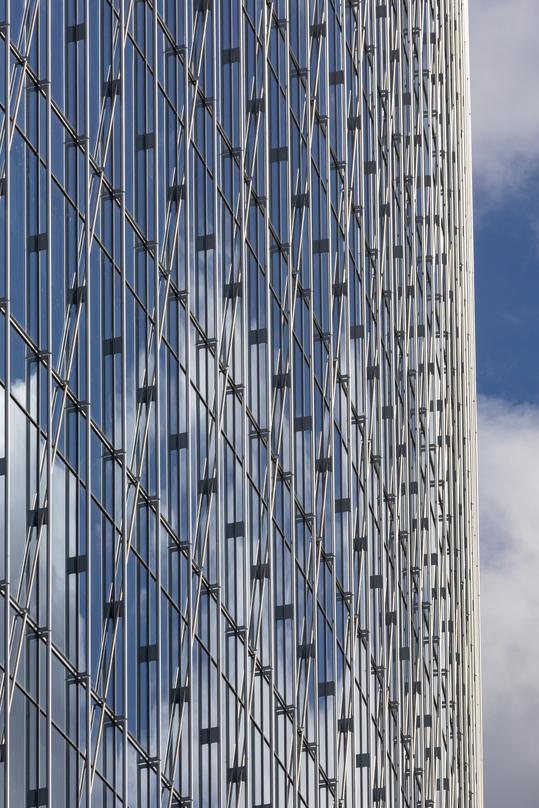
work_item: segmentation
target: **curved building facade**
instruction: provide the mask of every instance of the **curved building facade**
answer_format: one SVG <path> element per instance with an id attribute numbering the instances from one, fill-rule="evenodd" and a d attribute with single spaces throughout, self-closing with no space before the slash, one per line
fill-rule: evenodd
<path id="1" fill-rule="evenodd" d="M 251 808 L 482 808 L 472 224 L 467 0 L 21 0 L 0 0 L 0 789 L 5 807 Z"/>

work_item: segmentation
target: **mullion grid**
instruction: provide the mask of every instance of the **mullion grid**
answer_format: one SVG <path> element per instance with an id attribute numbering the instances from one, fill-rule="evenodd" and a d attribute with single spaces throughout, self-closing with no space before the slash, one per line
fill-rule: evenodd
<path id="1" fill-rule="evenodd" d="M 464 77 L 448 54 L 465 53 L 466 13 L 458 0 L 399 5 L 355 1 L 337 12 L 331 2 L 309 3 L 304 41 L 308 43 L 306 111 L 298 131 L 312 152 L 313 141 L 325 143 L 322 163 L 313 171 L 309 156 L 306 185 L 295 188 L 291 148 L 291 69 L 304 70 L 291 54 L 290 9 L 284 3 L 256 11 L 251 23 L 239 1 L 235 8 L 242 33 L 253 24 L 257 69 L 265 75 L 261 88 L 252 93 L 246 76 L 244 93 L 253 103 L 240 113 L 239 141 L 231 158 L 240 168 L 238 215 L 232 210 L 232 231 L 240 234 L 240 274 L 229 279 L 240 292 L 225 296 L 219 272 L 222 245 L 218 242 L 219 144 L 223 131 L 215 105 L 205 99 L 210 82 L 217 94 L 217 58 L 208 73 L 206 54 L 217 49 L 221 19 L 211 2 L 184 8 L 182 44 L 156 6 L 143 8 L 155 62 L 162 30 L 168 42 L 178 42 L 172 57 L 183 68 L 184 130 L 180 116 L 176 139 L 185 154 L 171 187 L 179 189 L 161 209 L 158 168 L 162 149 L 156 134 L 161 90 L 155 63 L 146 76 L 152 86 L 153 143 L 145 140 L 143 161 L 146 180 L 153 165 L 153 200 L 137 225 L 126 205 L 126 130 L 125 50 L 134 3 L 124 0 L 110 16 L 110 66 L 105 69 L 95 154 L 89 152 L 90 43 L 84 32 L 84 135 L 77 139 L 76 153 L 82 152 L 85 178 L 83 226 L 80 227 L 77 268 L 69 280 L 73 302 L 68 304 L 57 369 L 64 381 L 59 387 L 50 352 L 52 266 L 49 243 L 45 258 L 49 334 L 38 354 L 48 380 L 48 426 L 40 463 L 37 507 L 50 512 L 47 526 L 38 520 L 37 546 L 28 552 L 30 598 L 40 551 L 48 558 L 46 638 L 43 640 L 49 685 L 46 703 L 45 792 L 48 800 L 53 786 L 51 778 L 51 509 L 47 502 L 59 440 L 68 428 L 61 423 L 82 363 L 87 402 L 79 403 L 86 453 L 86 671 L 80 671 L 87 715 L 85 744 L 92 763 L 81 770 L 80 795 L 89 806 L 100 748 L 104 745 L 105 700 L 124 705 L 122 715 L 112 716 L 121 736 L 122 776 L 116 787 L 126 800 L 130 747 L 147 762 L 135 794 L 165 788 L 169 806 L 176 799 L 203 799 L 195 714 L 193 645 L 197 643 L 201 593 L 218 617 L 217 644 L 209 650 L 217 668 L 218 698 L 222 698 L 225 610 L 222 600 L 222 501 L 228 483 L 221 464 L 225 445 L 222 436 L 227 396 L 241 403 L 244 454 L 248 450 L 247 353 L 252 351 L 244 345 L 240 384 L 233 382 L 238 369 L 228 361 L 238 334 L 247 340 L 247 241 L 251 206 L 263 209 L 265 253 L 256 271 L 265 274 L 265 304 L 270 305 L 270 243 L 279 235 L 262 186 L 270 180 L 268 67 L 271 36 L 285 41 L 285 95 L 280 96 L 286 115 L 286 247 L 278 259 L 285 290 L 276 321 L 285 352 L 276 372 L 283 375 L 284 387 L 273 390 L 270 347 L 274 343 L 269 310 L 266 312 L 266 388 L 268 396 L 267 438 L 264 426 L 259 441 L 266 447 L 267 465 L 261 492 L 267 508 L 267 546 L 246 552 L 251 514 L 246 510 L 250 484 L 246 460 L 241 465 L 244 532 L 243 604 L 249 623 L 238 645 L 243 649 L 244 747 L 237 747 L 226 780 L 215 779 L 219 802 L 252 804 L 255 774 L 250 746 L 255 674 L 264 690 L 269 682 L 271 716 L 279 702 L 275 678 L 275 640 L 271 631 L 270 667 L 260 664 L 266 657 L 262 612 L 272 614 L 278 572 L 273 559 L 276 497 L 291 511 L 289 543 L 292 579 L 294 705 L 285 705 L 284 721 L 293 730 L 285 761 L 293 777 L 290 803 L 300 804 L 314 788 L 316 805 L 359 797 L 370 804 L 401 798 L 411 805 L 415 794 L 433 804 L 456 805 L 460 795 L 481 787 L 470 779 L 461 787 L 449 761 L 454 757 L 462 763 L 480 755 L 479 722 L 459 739 L 450 737 L 452 714 L 466 716 L 467 700 L 462 694 L 464 659 L 474 669 L 475 659 L 469 650 L 477 635 L 477 623 L 469 630 L 461 616 L 471 606 L 477 581 L 475 545 L 465 558 L 463 543 L 474 544 L 474 519 L 467 514 L 473 492 L 462 477 L 455 442 L 446 445 L 446 434 L 469 435 L 474 371 L 450 387 L 440 348 L 449 332 L 451 365 L 470 366 L 465 339 L 454 334 L 473 330 L 468 309 L 473 296 L 464 195 L 469 195 L 461 169 L 470 146 L 460 140 L 467 99 Z M 133 737 L 127 742 L 127 560 L 137 558 L 140 503 L 154 527 L 147 526 L 158 548 L 164 536 L 161 504 L 161 431 L 168 420 L 157 404 L 168 381 L 160 369 L 169 289 L 175 289 L 169 268 L 185 227 L 183 256 L 188 267 L 197 261 L 191 234 L 197 211 L 189 208 L 190 176 L 197 161 L 212 153 L 211 173 L 204 168 L 204 184 L 212 193 L 213 245 L 204 254 L 205 287 L 212 289 L 202 312 L 197 302 L 200 275 L 187 273 L 177 310 L 185 311 L 185 342 L 189 346 L 197 332 L 204 336 L 208 371 L 213 377 L 209 414 L 202 436 L 189 427 L 191 410 L 206 406 L 189 348 L 185 351 L 187 452 L 199 449 L 201 438 L 210 453 L 200 457 L 203 472 L 187 463 L 188 536 L 180 538 L 179 557 L 186 559 L 189 572 L 187 617 L 181 636 L 182 659 L 187 658 L 187 671 L 177 668 L 176 684 L 186 697 L 169 705 L 170 768 L 161 763 L 165 729 L 157 710 L 155 748 L 143 750 Z M 93 636 L 98 629 L 91 598 L 91 556 L 101 550 L 90 546 L 92 449 L 89 362 L 96 352 L 90 337 L 90 257 L 101 240 L 100 217 L 108 218 L 100 203 L 103 188 L 116 188 L 117 176 L 108 176 L 110 166 L 119 164 L 113 141 L 120 128 L 120 199 L 113 198 L 110 209 L 121 208 L 121 440 L 112 426 L 113 454 L 121 471 L 120 528 L 109 600 L 114 612 L 112 626 L 104 628 L 97 655 L 100 697 L 90 681 Z M 144 322 L 142 381 L 144 393 L 136 409 L 131 457 L 128 457 L 127 227 L 142 237 L 144 270 L 150 298 L 134 285 Z M 307 366 L 312 428 L 296 443 L 295 320 L 307 316 L 310 344 Z M 302 536 L 310 535 L 311 551 L 306 580 L 312 586 L 312 632 L 299 632 L 297 572 L 302 571 L 295 527 L 297 516 L 303 520 Z M 148 626 L 156 624 L 156 693 L 143 698 L 167 699 L 161 691 L 161 552 L 147 581 L 156 580 L 154 602 L 146 605 Z M 360 114 L 348 109 L 348 75 L 344 26 L 345 19 L 356 26 Z M 296 494 L 297 447 L 311 440 L 312 513 L 305 513 Z M 358 327 L 360 375 L 372 371 L 351 394 L 351 280 L 359 291 L 362 335 Z M 318 677 L 310 685 L 316 654 L 330 649 L 336 689 L 334 710 L 321 700 Z M 313 686 L 318 707 L 309 726 L 337 741 L 334 759 L 305 739 L 308 689 Z M 6 333 L 4 428 L 8 461 L 11 320 L 9 276 L 6 280 L 4 309 Z M 15 35 L 19 54 L 29 49 L 36 28 L 44 21 L 38 3 L 24 5 L 22 33 Z M 39 84 L 47 109 L 47 233 L 51 233 L 51 91 Z M 276 771 L 276 730 L 273 716 L 268 735 L 271 762 L 270 800 L 283 799 Z M 16 57 L 21 80 L 10 80 L 9 98 L 17 111 L 30 65 Z M 4 123 L 6 223 L 9 223 L 9 156 L 14 126 Z M 307 232 L 309 286 L 305 297 L 302 247 L 296 257 L 293 233 L 301 220 L 299 245 Z M 340 145 L 333 135 L 336 120 L 325 116 L 331 92 L 343 116 Z M 443 121 L 459 87 L 462 101 L 447 127 L 434 134 L 437 111 Z M 340 580 L 340 558 L 348 546 L 347 565 L 357 566 L 351 593 L 345 579 Z M 347 613 L 351 594 L 354 614 L 343 635 L 325 621 Z M 201 103 L 209 150 L 199 149 L 195 112 Z M 22 645 L 10 651 L 9 609 L 4 610 L 7 661 L 11 654 L 16 672 Z M 316 782 L 301 792 L 302 765 L 315 760 Z M 216 740 L 221 761 L 225 759 L 225 708 L 218 710 L 220 726 Z M 9 2 L 2 35 L 6 45 L 6 76 L 11 76 Z M 315 297 L 329 272 L 328 295 L 316 315 Z M 409 75 L 399 91 L 399 121 L 395 124 L 394 81 Z M 189 749 L 189 771 L 178 778 L 180 749 Z M 10 509 L 6 509 L 4 559 L 9 560 Z M 358 281 L 350 262 L 360 232 Z M 241 32 L 238 55 L 241 76 L 247 53 Z M 5 568 L 4 604 L 11 597 L 9 567 Z M 361 120 L 350 141 L 346 116 Z M 336 672 L 351 666 L 345 692 Z M 4 719 L 5 760 L 9 760 L 9 722 Z M 319 581 L 330 582 L 330 601 L 319 592 Z M 439 189 L 442 182 L 451 205 L 441 208 Z M 466 467 L 474 473 L 473 447 L 467 449 Z M 364 790 L 363 767 L 369 759 L 369 791 Z M 361 668 L 375 666 L 363 689 Z M 353 467 L 365 476 L 354 491 Z M 401 754 L 391 752 L 392 740 L 401 737 Z M 313 179 L 326 196 L 321 210 Z M 366 709 L 369 741 L 364 735 L 362 711 Z M 50 76 L 50 16 L 46 37 Z M 435 73 L 446 72 L 445 93 Z M 5 474 L 4 493 L 10 495 L 10 473 Z M 338 531 L 345 521 L 349 525 L 347 540 Z M 215 481 L 203 493 L 198 480 Z M 463 599 L 454 582 L 465 579 Z M 467 693 L 478 687 L 470 672 Z M 426 692 L 418 693 L 414 683 L 423 679 Z M 253 561 L 262 577 L 251 581 Z M 9 766 L 4 781 L 9 806 Z M 26 623 L 25 610 L 21 615 L 21 643 Z M 304 200 L 292 210 L 292 194 Z M 411 406 L 415 416 L 411 430 L 407 421 Z M 390 464 L 388 442 L 398 463 Z M 459 149 L 449 171 L 451 149 Z M 344 506 L 350 486 L 350 512 Z M 332 60 L 341 47 L 341 64 Z M 404 381 L 394 380 L 401 367 Z M 332 240 L 344 241 L 344 252 Z"/>

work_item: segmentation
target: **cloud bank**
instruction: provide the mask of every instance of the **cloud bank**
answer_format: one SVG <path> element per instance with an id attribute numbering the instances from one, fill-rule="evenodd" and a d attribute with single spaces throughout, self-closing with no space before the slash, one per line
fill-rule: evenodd
<path id="1" fill-rule="evenodd" d="M 539 407 L 512 404 L 494 399 L 479 398 L 479 463 L 482 642 L 485 805 L 489 808 L 505 808 L 512 805 L 521 808 L 536 808 L 539 789 L 539 733 L 537 729 L 539 708 Z"/>
<path id="2" fill-rule="evenodd" d="M 472 117 L 474 178 L 477 189 L 486 193 L 490 199 L 495 199 L 508 191 L 514 192 L 522 188 L 531 176 L 539 172 L 539 60 L 538 31 L 539 21 L 539 4 L 533 0 L 470 0 L 470 8 Z"/>

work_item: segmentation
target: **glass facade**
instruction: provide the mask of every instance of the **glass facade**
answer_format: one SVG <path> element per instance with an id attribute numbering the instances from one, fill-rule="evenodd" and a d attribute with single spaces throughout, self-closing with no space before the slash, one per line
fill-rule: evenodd
<path id="1" fill-rule="evenodd" d="M 452 808 L 482 805 L 475 455 L 475 396 L 467 20 L 466 0 L 0 0 L 0 795 L 5 808 L 95 806 L 294 808 Z"/>

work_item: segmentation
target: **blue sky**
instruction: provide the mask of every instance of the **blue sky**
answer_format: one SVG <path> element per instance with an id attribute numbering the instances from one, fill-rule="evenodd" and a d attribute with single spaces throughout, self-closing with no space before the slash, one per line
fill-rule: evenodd
<path id="1" fill-rule="evenodd" d="M 539 91 L 539 2 L 535 0 L 469 0 L 470 11 L 475 240 L 475 269 L 478 401 L 479 480 L 485 808 L 537 808 L 539 788 L 539 629 Z"/>
<path id="2" fill-rule="evenodd" d="M 478 188 L 475 194 L 475 268 L 477 351 L 477 381 L 479 394 L 505 398 L 515 402 L 531 402 L 539 405 L 539 215 L 539 177 L 533 177 L 516 193 L 512 193 L 507 199 L 497 200 L 493 207 L 484 189 Z"/>

